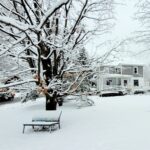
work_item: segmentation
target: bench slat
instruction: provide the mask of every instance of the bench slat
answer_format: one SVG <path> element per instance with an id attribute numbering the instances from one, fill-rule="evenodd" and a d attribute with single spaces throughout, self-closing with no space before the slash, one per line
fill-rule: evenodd
<path id="1" fill-rule="evenodd" d="M 43 127 L 47 126 L 51 127 L 57 124 L 59 125 L 59 123 L 57 122 L 32 122 L 28 123 L 24 123 L 23 126 L 23 134 L 25 130 L 26 125 L 27 126 L 32 126 L 34 129 L 34 126 L 43 126 Z M 51 131 L 51 130 L 50 129 L 50 131 Z"/>
<path id="2" fill-rule="evenodd" d="M 33 126 L 31 125 L 38 125 L 36 126 L 41 125 L 49 125 L 58 124 L 58 122 L 31 122 L 29 123 L 25 123 L 22 125 L 29 126 L 27 125 L 31 126 L 29 125 Z"/>

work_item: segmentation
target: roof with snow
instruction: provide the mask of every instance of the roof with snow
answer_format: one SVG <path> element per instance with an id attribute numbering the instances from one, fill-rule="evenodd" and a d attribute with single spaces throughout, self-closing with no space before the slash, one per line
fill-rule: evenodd
<path id="1" fill-rule="evenodd" d="M 107 77 L 114 78 L 120 78 L 125 77 L 123 78 L 128 78 L 133 77 L 131 75 L 127 75 L 117 74 L 103 74 L 105 75 L 101 75 L 105 78 L 109 78 Z"/>
<path id="2" fill-rule="evenodd" d="M 138 59 L 136 59 L 132 57 L 128 57 L 121 59 L 118 63 L 118 64 L 123 65 L 137 65 L 144 66 L 144 63 L 142 62 Z"/>
<path id="3" fill-rule="evenodd" d="M 139 60 L 132 58 L 126 57 L 126 58 L 118 60 L 119 61 L 115 61 L 105 65 L 101 65 L 104 66 L 113 66 L 111 67 L 115 66 L 113 67 L 120 65 L 126 65 L 139 66 L 143 66 L 146 64 L 144 63 Z"/>

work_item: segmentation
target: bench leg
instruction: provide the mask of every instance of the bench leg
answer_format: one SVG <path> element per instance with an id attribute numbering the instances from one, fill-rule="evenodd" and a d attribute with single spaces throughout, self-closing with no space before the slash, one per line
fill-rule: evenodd
<path id="1" fill-rule="evenodd" d="M 52 131 L 52 127 L 50 125 L 49 128 L 50 134 Z"/>
<path id="2" fill-rule="evenodd" d="M 49 126 L 50 130 L 49 131 L 51 132 L 55 130 L 56 128 L 57 127 L 58 129 L 59 126 L 59 124 L 53 124 L 55 125 L 51 125 Z M 58 126 L 57 126 L 57 125 L 58 125 Z"/>
<path id="3" fill-rule="evenodd" d="M 25 130 L 25 125 L 23 125 L 23 134 Z"/>

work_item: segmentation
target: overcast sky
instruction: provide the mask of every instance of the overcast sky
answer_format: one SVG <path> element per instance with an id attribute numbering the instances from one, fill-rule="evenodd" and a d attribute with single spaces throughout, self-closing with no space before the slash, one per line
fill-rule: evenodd
<path id="1" fill-rule="evenodd" d="M 119 2 L 123 3 L 122 5 L 120 4 L 116 5 L 115 14 L 116 19 L 115 22 L 116 25 L 114 27 L 111 31 L 112 32 L 104 36 L 103 37 L 103 41 L 106 41 L 111 40 L 111 44 L 104 45 L 103 47 L 93 47 L 93 45 L 98 45 L 99 42 L 100 44 L 102 40 L 100 38 L 95 40 L 95 39 L 91 42 L 90 51 L 89 50 L 90 55 L 99 54 L 101 54 L 103 50 L 104 51 L 105 51 L 111 48 L 112 45 L 114 45 L 115 41 L 120 41 L 124 39 L 129 38 L 134 36 L 134 32 L 140 30 L 141 25 L 135 18 L 134 19 L 136 10 L 135 5 L 138 0 L 127 0 L 121 1 L 123 0 L 117 0 L 118 4 Z M 146 47 L 141 44 L 131 42 L 127 45 L 122 47 L 125 51 L 129 51 L 128 55 L 132 57 L 132 56 L 140 51 L 144 50 Z M 145 59 L 145 57 L 148 57 L 150 56 L 146 54 L 146 56 L 143 54 L 144 55 L 137 56 L 138 61 L 140 61 L 143 63 L 150 63 L 149 59 Z M 122 57 L 124 57 L 126 53 L 122 53 Z"/>
<path id="2" fill-rule="evenodd" d="M 126 0 L 122 1 L 122 3 L 125 5 L 117 5 L 116 8 L 116 20 L 117 18 L 116 23 L 116 25 L 113 31 L 113 33 L 120 38 L 127 37 L 125 36 L 130 36 L 132 32 L 133 32 L 138 29 L 139 25 L 138 27 L 138 20 L 137 22 L 134 18 L 135 11 L 136 13 L 135 5 L 137 1 L 138 0 Z M 119 1 L 121 2 L 121 0 L 117 0 L 119 3 Z"/>

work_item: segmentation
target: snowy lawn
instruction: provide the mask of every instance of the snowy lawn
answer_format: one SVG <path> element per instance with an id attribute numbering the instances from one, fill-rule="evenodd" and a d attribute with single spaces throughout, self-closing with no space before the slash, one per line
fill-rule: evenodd
<path id="1" fill-rule="evenodd" d="M 19 103 L 0 105 L 0 150 L 149 150 L 150 148 L 150 96 L 146 95 L 138 95 L 136 96 L 108 97 L 109 98 L 91 97 L 96 103 L 95 106 L 78 109 L 77 108 L 74 101 L 71 101 L 67 103 L 64 103 L 64 106 L 59 108 L 63 111 L 61 119 L 61 129 L 51 132 L 52 133 L 45 131 L 41 132 L 34 132 L 30 127 L 26 127 L 25 134 L 22 134 L 22 124 L 31 121 L 33 115 L 39 111 L 44 110 L 45 104 L 44 99 L 39 99 L 34 102 L 28 102 L 24 104 Z"/>

